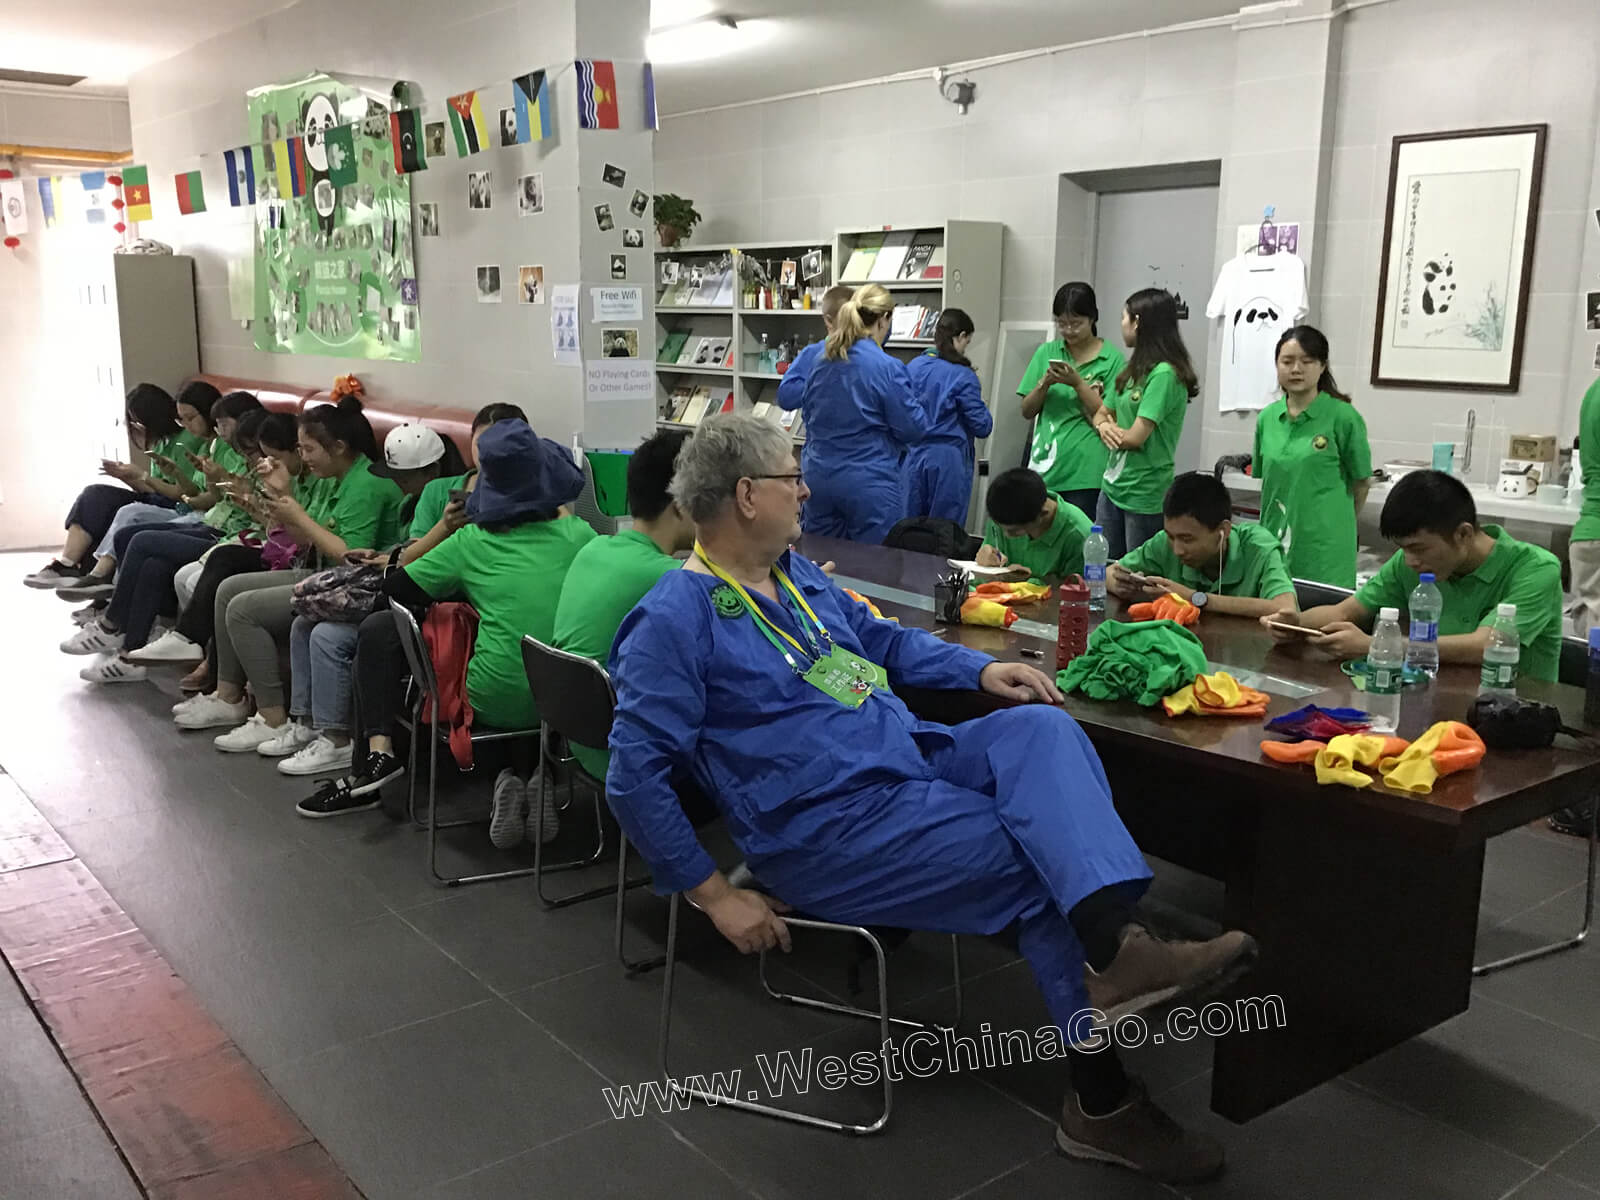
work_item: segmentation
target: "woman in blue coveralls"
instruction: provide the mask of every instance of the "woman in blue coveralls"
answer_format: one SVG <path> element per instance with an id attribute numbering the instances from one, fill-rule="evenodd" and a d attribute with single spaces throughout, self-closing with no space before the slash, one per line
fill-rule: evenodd
<path id="1" fill-rule="evenodd" d="M 925 419 L 915 399 L 905 366 L 881 348 L 889 333 L 893 303 L 888 291 L 874 283 L 859 287 L 839 311 L 834 328 L 806 380 L 802 403 L 806 437 L 802 463 L 811 491 L 803 521 L 805 532 L 880 544 L 906 511 L 902 464 L 907 447 L 925 438 Z"/>
<path id="2" fill-rule="evenodd" d="M 957 307 L 943 311 L 934 329 L 934 348 L 907 363 L 907 372 L 927 423 L 926 439 L 909 450 L 904 466 L 907 494 L 906 516 L 935 516 L 965 526 L 974 474 L 975 439 L 990 435 L 994 420 L 982 398 L 979 379 L 965 353 L 976 327 L 967 313 Z"/>
<path id="3" fill-rule="evenodd" d="M 1086 1012 L 1097 1009 L 1108 1021 L 1220 983 L 1254 956 L 1253 940 L 1235 931 L 1203 943 L 1159 942 L 1130 920 L 1151 873 L 1116 812 L 1101 763 L 1081 728 L 1059 707 L 1060 694 L 1046 675 L 878 618 L 790 547 L 808 491 L 783 430 L 751 414 L 726 414 L 703 421 L 679 453 L 670 494 L 696 526 L 695 552 L 681 570 L 668 572 L 623 621 L 608 666 L 618 694 L 605 793 L 624 831 L 650 865 L 658 892 L 683 892 L 741 952 L 789 947 L 789 931 L 763 892 L 734 886 L 700 844 L 672 784 L 687 775 L 714 800 L 751 871 L 777 899 L 829 921 L 984 935 L 1013 930 L 1050 1009 L 1060 1047 L 1072 1080 L 1055 1143 L 1066 1155 L 1123 1165 L 1172 1183 L 1208 1177 L 1222 1168 L 1222 1149 L 1212 1138 L 1186 1132 L 1156 1107 L 1105 1043 L 1086 1043 Z M 976 689 L 1020 703 L 953 727 L 921 721 L 891 688 Z"/>

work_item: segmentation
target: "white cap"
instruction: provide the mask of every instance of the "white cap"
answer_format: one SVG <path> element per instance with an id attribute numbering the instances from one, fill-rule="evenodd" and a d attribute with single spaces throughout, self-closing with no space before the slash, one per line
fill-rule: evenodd
<path id="1" fill-rule="evenodd" d="M 385 459 L 389 468 L 396 470 L 413 470 L 428 466 L 439 461 L 445 454 L 443 439 L 436 431 L 424 425 L 408 422 L 391 429 L 384 442 Z"/>
<path id="2" fill-rule="evenodd" d="M 1497 608 L 1497 615 L 1502 618 L 1515 619 L 1517 612 L 1517 606 L 1513 603 L 1500 603 Z"/>
<path id="3" fill-rule="evenodd" d="M 1392 620 L 1398 622 L 1399 618 L 1398 608 L 1394 607 L 1384 607 L 1379 609 L 1379 620 Z"/>

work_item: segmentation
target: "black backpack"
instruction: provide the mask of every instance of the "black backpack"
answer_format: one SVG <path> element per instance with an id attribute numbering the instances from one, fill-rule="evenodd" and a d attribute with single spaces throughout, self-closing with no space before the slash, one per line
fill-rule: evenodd
<path id="1" fill-rule="evenodd" d="M 946 519 L 924 516 L 904 518 L 894 526 L 884 541 L 886 547 L 928 554 L 943 558 L 972 559 L 983 540 L 968 534 L 960 525 Z"/>

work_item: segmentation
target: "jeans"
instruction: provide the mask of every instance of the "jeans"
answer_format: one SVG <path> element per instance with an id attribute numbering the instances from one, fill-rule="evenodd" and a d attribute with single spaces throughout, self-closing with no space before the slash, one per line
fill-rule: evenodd
<path id="1" fill-rule="evenodd" d="M 292 624 L 290 636 L 291 687 L 290 714 L 321 732 L 348 733 L 351 727 L 350 708 L 354 678 L 354 665 L 359 631 L 356 625 L 297 616 Z"/>
<path id="2" fill-rule="evenodd" d="M 171 525 L 194 525 L 200 523 L 200 513 L 187 511 L 183 513 L 150 505 L 127 505 L 115 512 L 107 531 L 94 551 L 95 557 L 108 556 L 120 561 L 124 558 L 128 541 L 140 529 Z"/>
<path id="3" fill-rule="evenodd" d="M 1096 523 L 1101 525 L 1108 544 L 1110 561 L 1117 561 L 1143 545 L 1152 538 L 1163 533 L 1164 521 L 1162 514 L 1146 514 L 1127 512 L 1119 508 L 1102 492 L 1099 497 L 1096 513 Z"/>
<path id="4" fill-rule="evenodd" d="M 397 719 L 405 710 L 405 681 L 408 670 L 394 616 L 386 609 L 366 617 L 359 626 L 357 648 L 355 654 L 355 677 L 360 725 L 359 733 L 368 738 L 375 736 L 394 737 Z"/>
<path id="5" fill-rule="evenodd" d="M 106 615 L 112 625 L 124 632 L 124 650 L 139 649 L 145 645 L 157 616 L 176 612 L 175 576 L 179 567 L 198 560 L 214 542 L 215 532 L 197 523 L 165 527 L 136 527 L 128 541 Z"/>
<path id="6" fill-rule="evenodd" d="M 1077 508 L 1093 521 L 1098 521 L 1098 506 L 1100 495 L 1099 489 L 1090 488 L 1065 491 L 1058 493 L 1061 499 Z"/>
<path id="7" fill-rule="evenodd" d="M 92 544 L 97 544 L 104 538 L 115 516 L 123 507 L 134 504 L 154 506 L 148 510 L 152 513 L 175 508 L 176 502 L 158 493 L 137 493 L 122 485 L 92 484 L 82 490 L 69 511 L 65 523 L 66 529 L 77 525 L 89 535 Z"/>

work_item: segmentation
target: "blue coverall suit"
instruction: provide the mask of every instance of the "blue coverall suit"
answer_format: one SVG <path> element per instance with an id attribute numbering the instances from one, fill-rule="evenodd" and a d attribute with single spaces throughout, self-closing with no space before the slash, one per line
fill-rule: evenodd
<path id="1" fill-rule="evenodd" d="M 808 346 L 790 367 L 777 393 L 780 408 L 801 408 L 806 430 L 801 464 L 811 495 L 805 506 L 802 525 L 807 532 L 880 544 L 906 511 L 902 461 L 907 446 L 924 438 L 925 420 L 915 400 L 904 365 L 869 338 L 859 339 L 850 349 L 847 361 L 827 359 L 820 348 L 813 354 Z"/>
<path id="2" fill-rule="evenodd" d="M 852 710 L 793 673 L 728 587 L 714 576 L 681 569 L 664 576 L 621 624 L 609 665 L 618 695 L 605 791 L 622 827 L 650 865 L 658 893 L 699 886 L 717 869 L 679 805 L 670 780 L 687 772 L 715 801 L 750 868 L 775 897 L 828 921 L 988 935 L 1017 924 L 1020 945 L 1059 1027 L 1070 1037 L 1072 1017 L 1086 1008 L 1083 950 L 1066 914 L 1078 901 L 1104 887 L 1125 884 L 1130 906 L 1147 885 L 1151 873 L 1115 811 L 1099 758 L 1077 723 L 1060 708 L 1020 705 L 954 727 L 919 721 L 890 690 L 879 690 Z M 787 552 L 778 560 L 838 646 L 882 665 L 894 685 L 973 690 L 990 657 L 873 616 L 802 556 Z M 792 608 L 752 593 L 766 618 L 805 643 Z"/>
<path id="3" fill-rule="evenodd" d="M 973 481 L 975 460 L 974 439 L 990 435 L 994 420 L 982 397 L 978 376 L 973 368 L 941 358 L 931 350 L 908 363 L 906 369 L 927 427 L 926 438 L 908 451 L 904 465 L 907 496 L 906 516 L 931 516 L 966 525 Z"/>

